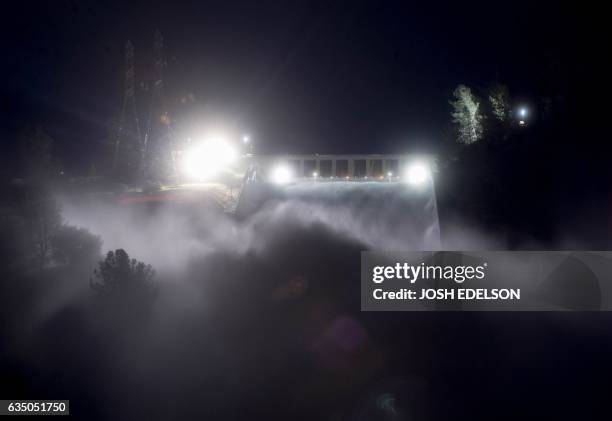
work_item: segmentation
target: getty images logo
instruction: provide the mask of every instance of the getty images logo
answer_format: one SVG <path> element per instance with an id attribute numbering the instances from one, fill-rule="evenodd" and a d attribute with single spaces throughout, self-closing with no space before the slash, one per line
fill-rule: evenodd
<path id="1" fill-rule="evenodd" d="M 397 263 L 392 266 L 377 266 L 373 267 L 372 280 L 374 283 L 379 284 L 388 279 L 402 279 L 410 281 L 413 285 L 418 279 L 433 280 L 437 279 L 452 280 L 457 283 L 462 283 L 466 280 L 477 279 L 483 279 L 485 276 L 485 270 L 487 267 L 487 263 L 477 266 L 450 266 L 428 265 L 424 263 L 417 265 L 411 265 L 407 263 Z"/>

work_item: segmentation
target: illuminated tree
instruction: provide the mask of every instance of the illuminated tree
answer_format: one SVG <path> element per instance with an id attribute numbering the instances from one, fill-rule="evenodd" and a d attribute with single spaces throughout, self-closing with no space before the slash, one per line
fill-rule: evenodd
<path id="1" fill-rule="evenodd" d="M 472 93 L 470 88 L 464 85 L 458 85 L 453 94 L 455 100 L 450 102 L 453 108 L 451 113 L 452 121 L 457 126 L 457 140 L 459 143 L 470 144 L 474 143 L 481 139 L 483 135 L 483 127 L 482 123 L 483 117 L 480 110 L 480 103 L 477 97 Z"/>
<path id="2" fill-rule="evenodd" d="M 499 84 L 495 84 L 491 89 L 488 97 L 491 107 L 491 112 L 496 119 L 504 123 L 510 116 L 510 101 L 508 89 L 505 85 Z"/>

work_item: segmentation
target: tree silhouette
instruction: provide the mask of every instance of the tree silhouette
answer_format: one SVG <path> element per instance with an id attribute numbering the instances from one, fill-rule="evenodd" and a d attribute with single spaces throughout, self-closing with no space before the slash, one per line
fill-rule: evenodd
<path id="1" fill-rule="evenodd" d="M 130 258 L 126 251 L 122 249 L 108 252 L 105 259 L 99 262 L 99 266 L 94 272 L 94 279 L 90 279 L 90 287 L 101 296 L 105 297 L 136 302 L 148 301 L 154 298 L 157 293 L 157 285 L 154 280 L 155 276 L 155 272 L 151 265 L 146 264 Z"/>

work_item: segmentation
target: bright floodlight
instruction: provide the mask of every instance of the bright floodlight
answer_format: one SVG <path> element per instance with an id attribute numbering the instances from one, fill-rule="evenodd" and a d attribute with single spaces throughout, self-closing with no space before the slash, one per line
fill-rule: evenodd
<path id="1" fill-rule="evenodd" d="M 273 168 L 271 175 L 272 181 L 277 184 L 286 184 L 290 182 L 292 178 L 292 174 L 290 168 L 285 165 L 281 164 Z"/>
<path id="2" fill-rule="evenodd" d="M 203 181 L 212 176 L 225 169 L 236 160 L 237 156 L 236 150 L 228 143 L 221 139 L 211 139 L 198 144 L 189 150 L 185 152 L 183 162 L 183 170 L 188 176 L 198 180 Z"/>
<path id="3" fill-rule="evenodd" d="M 421 185 L 427 181 L 430 176 L 429 166 L 424 163 L 418 162 L 410 165 L 407 169 L 406 175 L 406 179 L 410 184 L 415 185 Z"/>

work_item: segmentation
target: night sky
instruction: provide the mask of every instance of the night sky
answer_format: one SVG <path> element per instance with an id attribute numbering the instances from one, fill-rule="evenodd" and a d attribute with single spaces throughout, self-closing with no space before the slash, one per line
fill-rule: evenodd
<path id="1" fill-rule="evenodd" d="M 166 94 L 177 136 L 194 136 L 202 119 L 254 135 L 259 152 L 352 153 L 398 152 L 420 150 L 434 151 L 450 137 L 449 99 L 456 84 L 466 83 L 478 92 L 497 80 L 508 85 L 514 98 L 536 104 L 544 98 L 569 98 L 578 90 L 573 81 L 585 74 L 586 45 L 592 45 L 594 26 L 579 30 L 584 19 L 573 10 L 527 2 L 480 5 L 391 2 L 244 2 L 158 2 L 100 4 L 92 1 L 26 3 L 6 14 L 3 26 L 2 111 L 5 144 L 13 130 L 25 125 L 42 125 L 52 136 L 66 168 L 86 168 L 107 137 L 108 123 L 122 106 L 123 50 L 127 38 L 135 44 L 137 82 L 143 83 L 137 93 L 139 111 L 144 114 L 148 106 L 143 90 L 152 80 L 154 29 L 159 28 L 165 37 L 166 71 Z M 182 105 L 182 97 L 194 99 Z"/>

